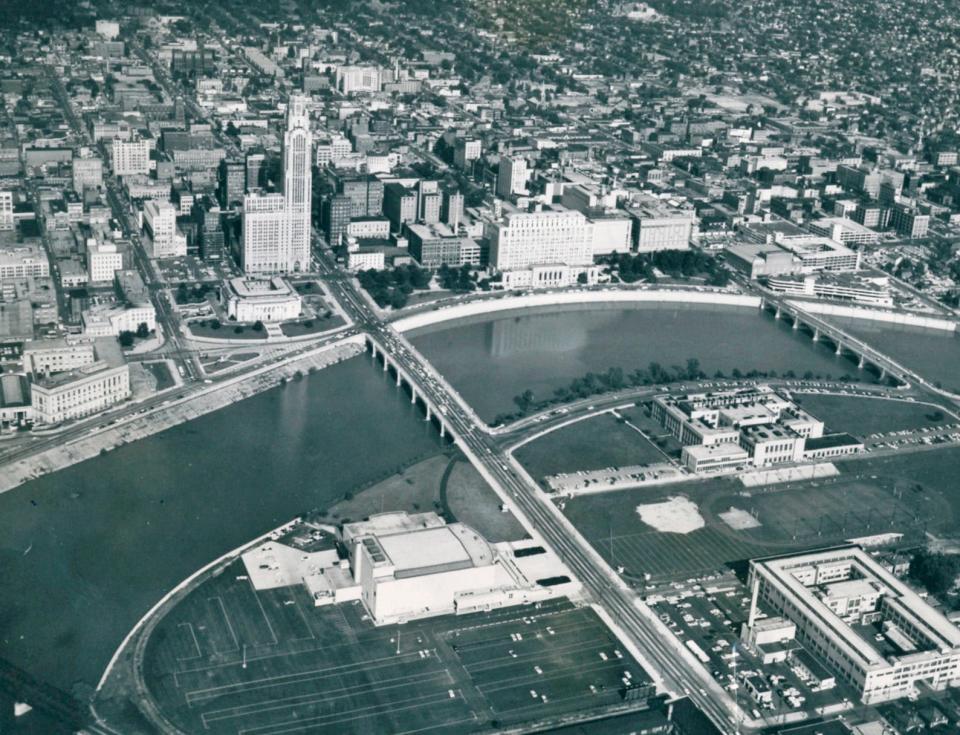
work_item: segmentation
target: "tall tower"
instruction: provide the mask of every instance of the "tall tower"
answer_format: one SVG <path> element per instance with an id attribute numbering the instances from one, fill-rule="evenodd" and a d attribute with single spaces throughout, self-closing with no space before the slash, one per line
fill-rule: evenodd
<path id="1" fill-rule="evenodd" d="M 311 260 L 312 142 L 306 96 L 293 95 L 289 98 L 283 146 L 283 192 L 286 204 L 287 220 L 287 230 L 285 258 L 287 271 L 308 270 Z"/>

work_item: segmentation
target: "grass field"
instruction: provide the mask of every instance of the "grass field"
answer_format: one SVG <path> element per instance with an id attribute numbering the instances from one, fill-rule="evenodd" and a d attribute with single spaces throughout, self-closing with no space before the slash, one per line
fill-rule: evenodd
<path id="1" fill-rule="evenodd" d="M 501 512 L 499 497 L 468 461 L 456 461 L 450 469 L 446 484 L 442 489 L 444 505 L 453 517 L 480 532 L 488 542 L 493 543 L 522 540 L 528 536 L 522 525 L 511 512 Z"/>
<path id="2" fill-rule="evenodd" d="M 218 577 L 207 581 L 181 602 L 155 630 L 145 655 L 146 684 L 163 715 L 186 732 L 274 735 L 293 733 L 464 733 L 555 717 L 585 708 L 600 708 L 621 701 L 620 680 L 626 670 L 640 681 L 650 678 L 619 646 L 610 632 L 590 608 L 576 608 L 564 600 L 467 616 L 450 616 L 377 629 L 365 619 L 359 602 L 315 609 L 300 586 L 256 593 L 247 581 L 236 578 L 244 570 L 238 562 Z"/>
<path id="3" fill-rule="evenodd" d="M 908 539 L 917 539 L 926 531 L 950 537 L 958 534 L 954 519 L 960 517 L 960 501 L 953 480 L 960 472 L 960 449 L 948 449 L 873 460 L 850 461 L 840 466 L 844 473 L 836 479 L 791 483 L 748 492 L 734 479 L 713 479 L 653 489 L 640 489 L 577 497 L 566 501 L 565 514 L 605 558 L 625 567 L 630 577 L 683 578 L 718 569 L 757 556 L 834 543 L 856 537 L 892 531 L 906 534 Z M 640 521 L 636 506 L 683 494 L 697 504 L 706 526 L 689 534 L 661 533 Z M 760 527 L 735 531 L 717 516 L 733 507 L 756 514 Z"/>
<path id="4" fill-rule="evenodd" d="M 798 394 L 801 405 L 812 414 L 823 421 L 830 432 L 845 432 L 861 437 L 876 433 L 882 433 L 926 427 L 953 420 L 946 417 L 937 422 L 932 416 L 936 409 L 930 406 L 905 401 L 847 396 L 836 396 L 812 394 Z"/>
<path id="5" fill-rule="evenodd" d="M 513 514 L 500 512 L 500 499 L 469 462 L 460 457 L 452 458 L 445 454 L 428 458 L 403 469 L 391 476 L 336 503 L 327 510 L 327 519 L 340 523 L 364 519 L 382 512 L 404 511 L 410 513 L 434 511 L 443 516 L 449 522 L 460 521 L 470 526 L 491 543 L 520 540 L 526 537 L 526 532 Z"/>
<path id="6" fill-rule="evenodd" d="M 329 318 L 317 317 L 310 319 L 281 323 L 280 328 L 283 334 L 288 337 L 295 337 L 320 333 L 332 330 L 342 326 L 346 323 L 339 315 L 334 315 Z"/>
<path id="7" fill-rule="evenodd" d="M 631 427 L 617 420 L 612 414 L 605 413 L 599 416 L 574 423 L 554 431 L 523 446 L 515 452 L 515 456 L 534 478 L 539 479 L 545 476 L 582 470 L 594 470 L 614 466 L 628 466 L 665 462 L 666 458 L 652 443 Z"/>
<path id="8" fill-rule="evenodd" d="M 151 373 L 156 381 L 156 390 L 161 391 L 176 385 L 167 363 L 163 361 L 156 362 L 142 362 L 143 367 Z"/>

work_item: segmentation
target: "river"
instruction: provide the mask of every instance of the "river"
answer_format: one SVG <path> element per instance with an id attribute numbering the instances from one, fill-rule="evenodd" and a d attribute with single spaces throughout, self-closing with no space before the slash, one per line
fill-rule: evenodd
<path id="1" fill-rule="evenodd" d="M 359 357 L 0 495 L 0 656 L 67 690 L 78 682 L 94 685 L 125 634 L 162 595 L 206 563 L 309 508 L 325 506 L 344 493 L 374 482 L 411 462 L 439 451 L 439 438 L 387 376 L 365 357 Z M 627 308 L 595 308 L 508 315 L 422 330 L 413 339 L 486 418 L 512 409 L 512 397 L 528 388 L 542 396 L 591 370 L 601 371 L 615 365 L 631 370 L 655 360 L 666 367 L 697 357 L 706 372 L 755 369 L 857 375 L 856 366 L 768 315 L 747 308 L 686 307 L 666 304 Z"/>
<path id="2" fill-rule="evenodd" d="M 359 357 L 88 461 L 0 495 L 0 655 L 41 678 L 68 690 L 78 680 L 94 686 L 122 638 L 163 594 L 209 561 L 311 508 L 325 506 L 345 492 L 393 473 L 403 465 L 439 450 L 439 439 L 426 423 L 413 417 L 413 406 L 365 357 Z"/>
<path id="3" fill-rule="evenodd" d="M 828 321 L 838 325 L 846 331 L 906 366 L 911 367 L 923 377 L 955 393 L 960 393 L 960 337 L 957 333 L 919 327 L 889 324 L 871 320 L 833 317 L 824 317 Z"/>
<path id="4" fill-rule="evenodd" d="M 577 306 L 475 318 L 454 324 L 442 324 L 415 331 L 412 340 L 485 420 L 517 410 L 512 398 L 530 388 L 538 399 L 550 397 L 553 391 L 590 371 L 601 372 L 616 366 L 629 372 L 655 361 L 665 368 L 685 365 L 688 358 L 698 358 L 702 370 L 712 376 L 718 369 L 729 375 L 733 369 L 804 373 L 808 371 L 825 376 L 858 375 L 872 379 L 847 358 L 838 358 L 829 345 L 812 343 L 809 333 L 793 331 L 788 322 L 775 320 L 773 316 L 747 307 L 687 305 L 672 303 L 656 303 L 625 308 L 621 305 L 602 308 Z"/>

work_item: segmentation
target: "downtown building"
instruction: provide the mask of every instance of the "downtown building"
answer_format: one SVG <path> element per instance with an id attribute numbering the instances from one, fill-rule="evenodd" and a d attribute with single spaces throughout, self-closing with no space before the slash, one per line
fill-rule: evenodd
<path id="1" fill-rule="evenodd" d="M 249 194 L 244 199 L 241 268 L 248 274 L 268 274 L 297 272 L 309 269 L 311 260 L 312 140 L 305 97 L 294 95 L 289 99 L 283 147 L 283 194 Z"/>
<path id="2" fill-rule="evenodd" d="M 46 424 L 54 424 L 99 413 L 130 397 L 129 368 L 116 341 L 112 338 L 96 340 L 92 343 L 73 345 L 59 342 L 32 350 L 28 361 L 35 369 L 31 376 L 31 403 L 36 421 Z"/>
<path id="3" fill-rule="evenodd" d="M 504 289 L 570 286 L 580 281 L 596 282 L 597 269 L 593 264 L 593 244 L 592 223 L 580 212 L 561 209 L 545 209 L 540 211 L 507 213 L 502 219 L 487 224 L 485 233 L 490 243 L 489 265 L 502 274 Z"/>
<path id="4" fill-rule="evenodd" d="M 744 639 L 770 615 L 778 615 L 796 625 L 795 634 L 805 653 L 826 663 L 839 677 L 858 692 L 863 704 L 873 704 L 911 695 L 924 687 L 940 690 L 960 684 L 960 631 L 941 613 L 859 547 L 850 546 L 751 560 L 747 584 L 751 591 L 750 613 L 742 635 Z"/>

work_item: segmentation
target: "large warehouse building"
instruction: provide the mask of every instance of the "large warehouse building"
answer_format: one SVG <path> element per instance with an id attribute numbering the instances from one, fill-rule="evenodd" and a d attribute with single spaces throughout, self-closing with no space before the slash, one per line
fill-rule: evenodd
<path id="1" fill-rule="evenodd" d="M 446 614 L 465 614 L 543 600 L 551 597 L 577 595 L 579 587 L 556 557 L 531 541 L 490 544 L 475 530 L 461 523 L 447 523 L 434 512 L 420 513 L 391 512 L 375 515 L 364 521 L 344 524 L 340 531 L 328 530 L 339 538 L 338 551 L 331 545 L 307 549 L 272 540 L 243 555 L 243 560 L 256 590 L 303 584 L 317 606 L 361 600 L 377 626 Z"/>
<path id="2" fill-rule="evenodd" d="M 810 652 L 833 668 L 841 677 L 858 690 L 865 705 L 911 695 L 921 683 L 936 690 L 960 684 L 960 631 L 941 614 L 858 546 L 849 546 L 750 561 L 748 584 L 753 592 L 746 633 L 759 624 L 761 612 L 784 617 L 796 625 L 796 639 Z"/>

